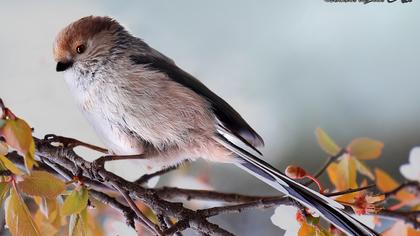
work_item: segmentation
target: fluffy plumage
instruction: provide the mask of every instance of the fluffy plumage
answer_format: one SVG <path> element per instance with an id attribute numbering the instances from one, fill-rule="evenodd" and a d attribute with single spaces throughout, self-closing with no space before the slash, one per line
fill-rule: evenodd
<path id="1" fill-rule="evenodd" d="M 229 135 L 258 152 L 257 147 L 263 145 L 263 140 L 231 106 L 191 75 L 181 69 L 170 59 L 152 48 L 140 39 L 132 36 L 119 24 L 111 18 L 90 16 L 81 19 L 69 25 L 59 33 L 54 45 L 54 57 L 59 64 L 57 71 L 65 70 L 65 78 L 81 110 L 107 147 L 115 154 L 146 154 L 148 166 L 156 168 L 163 168 L 177 164 L 186 159 L 194 160 L 199 157 L 212 161 L 232 163 L 236 164 L 282 192 L 311 208 L 317 209 L 319 213 L 339 228 L 351 235 L 376 235 L 373 231 L 341 211 L 338 203 L 297 183 L 253 155 L 238 147 L 223 137 Z M 81 45 L 86 49 L 81 52 L 77 48 Z"/>

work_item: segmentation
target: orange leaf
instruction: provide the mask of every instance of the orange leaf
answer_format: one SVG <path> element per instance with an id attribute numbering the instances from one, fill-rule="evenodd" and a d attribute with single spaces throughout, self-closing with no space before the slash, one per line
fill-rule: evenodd
<path id="1" fill-rule="evenodd" d="M 348 145 L 348 149 L 351 154 L 352 155 L 356 157 L 360 160 L 368 160 L 375 159 L 379 157 L 382 151 L 382 149 L 384 145 L 382 142 L 375 140 L 367 138 L 357 138 L 359 139 L 355 139 Z"/>
<path id="2" fill-rule="evenodd" d="M 335 143 L 323 129 L 319 128 L 317 128 L 315 132 L 317 140 L 321 148 L 327 153 L 332 156 L 336 155 L 340 152 L 341 148 Z"/>
<path id="3" fill-rule="evenodd" d="M 345 155 L 340 159 L 338 163 L 333 163 L 327 168 L 327 172 L 329 177 L 331 181 L 334 185 L 336 191 L 343 191 L 347 190 L 351 188 L 357 188 L 358 186 L 356 180 L 356 159 L 348 155 Z M 349 194 L 342 195 L 336 198 L 337 201 L 348 202 L 353 200 L 356 193 L 351 193 Z"/>
<path id="4" fill-rule="evenodd" d="M 304 222 L 302 222 L 301 227 L 298 232 L 298 236 L 309 236 L 314 235 L 314 236 L 316 235 L 316 231 L 315 227 Z"/>
<path id="5" fill-rule="evenodd" d="M 420 236 L 420 230 L 417 230 L 411 227 L 412 226 L 407 226 L 407 236 Z"/>
<path id="6" fill-rule="evenodd" d="M 392 191 L 393 190 L 399 186 L 398 182 L 396 181 L 389 175 L 384 171 L 378 168 L 375 169 L 376 182 L 377 188 L 383 192 L 384 192 Z M 414 195 L 410 193 L 403 189 L 396 194 L 396 198 L 402 202 L 413 200 L 415 197 Z"/>
<path id="7" fill-rule="evenodd" d="M 334 185 L 335 189 L 339 191 L 342 190 L 346 189 L 347 185 L 346 184 L 343 180 L 345 178 L 343 174 L 339 169 L 339 168 L 338 164 L 334 162 L 329 165 L 327 169 L 327 173 L 331 182 Z"/>

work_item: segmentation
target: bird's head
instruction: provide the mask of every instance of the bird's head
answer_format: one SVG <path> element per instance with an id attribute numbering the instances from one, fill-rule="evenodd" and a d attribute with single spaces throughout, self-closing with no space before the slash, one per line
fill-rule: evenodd
<path id="1" fill-rule="evenodd" d="M 65 71 L 74 67 L 90 67 L 90 64 L 97 64 L 108 57 L 111 50 L 116 43 L 116 38 L 119 32 L 125 32 L 124 28 L 116 21 L 108 17 L 89 16 L 80 19 L 72 23 L 63 29 L 57 36 L 54 43 L 53 52 L 55 61 L 57 62 L 56 71 Z"/>

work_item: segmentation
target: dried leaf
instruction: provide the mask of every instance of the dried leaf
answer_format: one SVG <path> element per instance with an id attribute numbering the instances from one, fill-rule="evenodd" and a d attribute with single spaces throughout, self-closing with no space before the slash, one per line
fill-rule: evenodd
<path id="1" fill-rule="evenodd" d="M 341 149 L 328 135 L 323 129 L 319 128 L 317 128 L 315 132 L 317 139 L 318 142 L 320 146 L 324 151 L 330 155 L 334 156 L 338 154 L 339 153 Z"/>
<path id="2" fill-rule="evenodd" d="M 367 138 L 357 138 L 359 139 L 355 139 L 348 145 L 348 149 L 352 156 L 354 156 L 358 158 L 356 159 L 363 160 L 370 160 L 378 158 L 381 155 L 382 149 L 384 145 L 382 142 L 375 140 Z"/>
<path id="3" fill-rule="evenodd" d="M 376 179 L 375 178 L 374 175 L 370 169 L 362 162 L 357 159 L 354 159 L 356 164 L 356 168 L 359 173 L 361 173 L 361 174 L 366 176 L 372 180 Z"/>
<path id="4" fill-rule="evenodd" d="M 383 192 L 388 192 L 393 190 L 399 186 L 398 182 L 396 181 L 384 171 L 376 167 L 375 172 L 376 180 L 376 184 L 379 190 Z M 403 189 L 397 193 L 395 197 L 402 202 L 403 202 L 409 201 L 415 198 L 415 195 L 414 195 Z"/>
<path id="5" fill-rule="evenodd" d="M 34 171 L 29 175 L 23 176 L 23 180 L 18 183 L 19 188 L 25 193 L 32 196 L 39 196 L 54 199 L 65 190 L 65 183 L 59 179 L 55 176 L 47 172 L 43 171 Z"/>
<path id="6" fill-rule="evenodd" d="M 76 189 L 74 189 L 71 193 L 65 200 L 62 206 L 61 210 L 61 214 L 65 216 L 79 213 L 87 207 L 88 199 L 88 191 L 86 188 L 82 187 L 80 190 Z"/>
<path id="7" fill-rule="evenodd" d="M 40 232 L 31 215 L 26 205 L 20 196 L 17 192 L 15 188 L 11 188 L 10 194 L 6 202 L 5 209 L 6 207 L 6 224 L 10 232 L 14 236 L 20 236 L 24 235 L 39 236 Z"/>
<path id="8" fill-rule="evenodd" d="M 13 120 L 11 119 L 6 120 L 5 124 L 0 130 L 0 135 L 4 137 L 6 141 L 9 146 L 15 149 L 23 155 L 26 155 L 30 148 L 31 142 L 33 142 L 32 131 L 29 125 L 22 119 L 17 118 Z"/>
<path id="9" fill-rule="evenodd" d="M 21 175 L 22 173 L 18 167 L 6 157 L 2 155 L 0 155 L 0 161 L 2 165 L 14 174 L 17 175 Z"/>

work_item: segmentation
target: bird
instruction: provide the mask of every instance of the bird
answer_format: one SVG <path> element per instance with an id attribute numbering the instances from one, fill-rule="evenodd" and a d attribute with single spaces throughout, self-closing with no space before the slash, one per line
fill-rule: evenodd
<path id="1" fill-rule="evenodd" d="M 262 155 L 258 148 L 264 145 L 263 139 L 244 119 L 235 109 L 192 75 L 183 70 L 171 59 L 153 48 L 142 39 L 134 36 L 115 19 L 105 16 L 87 16 L 72 22 L 58 33 L 53 44 L 53 51 L 57 72 L 62 72 L 79 109 L 88 121 L 111 154 L 109 160 L 142 158 L 145 165 L 151 168 L 165 169 L 176 166 L 185 161 L 193 161 L 200 158 L 213 162 L 235 164 L 274 188 L 322 216 L 340 230 L 349 235 L 378 235 L 377 233 L 345 212 L 342 205 L 327 197 L 295 181 L 263 160 Z"/>

